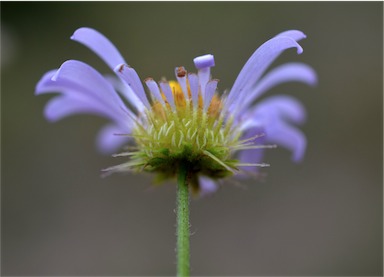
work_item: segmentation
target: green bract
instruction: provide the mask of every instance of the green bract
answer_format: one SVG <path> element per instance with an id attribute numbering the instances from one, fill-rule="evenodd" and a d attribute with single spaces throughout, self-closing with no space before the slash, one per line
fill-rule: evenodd
<path id="1" fill-rule="evenodd" d="M 166 108 L 159 109 L 156 105 L 142 118 L 142 122 L 138 123 L 132 134 L 136 146 L 132 151 L 119 154 L 117 156 L 130 156 L 130 161 L 126 163 L 109 169 L 119 171 L 133 170 L 138 171 L 145 171 L 157 173 L 157 180 L 160 181 L 175 177 L 181 163 L 188 165 L 189 178 L 193 179 L 197 189 L 197 175 L 201 174 L 214 179 L 223 178 L 233 174 L 233 170 L 237 170 L 237 160 L 231 159 L 232 152 L 242 146 L 247 141 L 239 141 L 241 134 L 233 125 L 233 121 L 227 119 L 217 110 L 209 109 L 205 111 L 199 107 L 193 107 L 191 99 L 176 102 L 176 109 L 172 109 L 168 104 Z M 180 95 L 180 91 L 174 89 L 174 94 Z M 216 102 L 221 101 L 216 98 Z M 220 105 L 216 105 L 218 110 Z"/>

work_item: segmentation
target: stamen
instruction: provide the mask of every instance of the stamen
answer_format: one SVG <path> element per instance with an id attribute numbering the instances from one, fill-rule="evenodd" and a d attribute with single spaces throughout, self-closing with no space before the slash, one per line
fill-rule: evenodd
<path id="1" fill-rule="evenodd" d="M 179 84 L 180 84 L 182 91 L 186 100 L 190 97 L 188 97 L 187 80 L 187 76 L 186 78 L 187 72 L 184 67 L 177 67 L 175 70 L 175 74 Z"/>
<path id="2" fill-rule="evenodd" d="M 174 111 L 175 107 L 175 104 L 174 99 L 171 88 L 168 82 L 161 81 L 159 84 L 161 89 L 165 96 L 167 100 L 167 101 L 171 106 Z"/>
<path id="3" fill-rule="evenodd" d="M 216 90 L 217 86 L 219 80 L 215 80 L 217 79 L 209 81 L 207 85 L 206 86 L 204 98 L 204 111 L 208 111 L 207 110 L 211 103 L 211 101 Z"/>
<path id="4" fill-rule="evenodd" d="M 156 82 L 151 78 L 147 78 L 146 80 L 145 78 L 145 82 L 152 95 L 155 96 L 155 97 L 158 101 L 164 105 L 165 105 L 165 103 L 163 97 L 162 98 L 160 90 Z"/>
<path id="5" fill-rule="evenodd" d="M 210 54 L 206 54 L 208 55 L 205 55 L 197 57 L 193 60 L 195 65 L 197 69 L 207 68 L 215 66 L 214 57 L 214 56 Z"/>
<path id="6" fill-rule="evenodd" d="M 208 55 L 201 56 L 194 59 L 194 63 L 195 65 L 198 70 L 199 84 L 200 88 L 200 92 L 203 98 L 203 99 L 204 104 L 206 100 L 205 98 L 205 94 L 206 86 L 208 82 L 210 79 L 210 67 L 213 67 L 215 64 L 213 55 L 208 54 Z"/>
<path id="7" fill-rule="evenodd" d="M 180 111 L 180 110 L 184 110 L 184 109 L 186 106 L 186 99 L 182 91 L 182 89 L 179 83 L 175 81 L 170 81 L 169 84 L 172 90 L 174 100 L 176 108 Z"/>
<path id="8" fill-rule="evenodd" d="M 199 86 L 198 76 L 196 74 L 190 73 L 189 75 L 188 73 L 189 88 L 190 88 L 192 100 L 193 106 L 197 108 L 198 104 L 198 100 Z"/>

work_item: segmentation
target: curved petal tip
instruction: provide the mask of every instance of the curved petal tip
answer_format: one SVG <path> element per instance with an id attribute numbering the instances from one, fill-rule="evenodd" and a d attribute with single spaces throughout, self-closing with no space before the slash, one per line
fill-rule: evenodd
<path id="1" fill-rule="evenodd" d="M 86 27 L 81 27 L 77 29 L 76 29 L 70 38 L 72 40 L 77 40 L 78 37 L 83 35 L 85 33 L 91 33 L 89 32 L 99 33 L 99 32 L 92 28 Z"/>
<path id="2" fill-rule="evenodd" d="M 307 37 L 302 31 L 296 30 L 288 30 L 278 34 L 277 36 L 284 36 L 289 37 L 297 41 L 304 39 Z"/>

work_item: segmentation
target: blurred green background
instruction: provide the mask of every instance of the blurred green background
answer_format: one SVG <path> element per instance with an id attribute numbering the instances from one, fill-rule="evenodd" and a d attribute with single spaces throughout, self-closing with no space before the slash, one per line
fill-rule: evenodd
<path id="1" fill-rule="evenodd" d="M 100 178 L 100 169 L 119 163 L 121 159 L 100 155 L 95 148 L 95 135 L 106 120 L 91 116 L 75 116 L 50 125 L 42 115 L 44 105 L 52 96 L 34 96 L 35 84 L 46 71 L 60 66 L 65 60 L 74 59 L 85 61 L 104 73 L 109 73 L 108 68 L 90 50 L 68 39 L 76 28 L 86 26 L 98 29 L 113 41 L 131 66 L 135 67 L 141 78 L 172 78 L 175 66 L 183 65 L 194 72 L 192 59 L 199 54 L 213 53 L 217 64 L 212 75 L 220 80 L 219 87 L 222 91 L 231 87 L 242 66 L 257 47 L 276 34 L 287 29 L 300 29 L 309 37 L 301 43 L 305 52 L 299 56 L 292 50 L 286 51 L 275 64 L 291 61 L 303 61 L 318 71 L 319 85 L 314 89 L 295 83 L 280 85 L 267 94 L 287 93 L 300 99 L 308 110 L 308 120 L 303 129 L 308 139 L 308 147 L 304 163 L 291 164 L 289 152 L 283 149 L 269 150 L 265 160 L 273 166 L 264 170 L 266 177 L 264 182 L 247 181 L 238 186 L 227 184 L 211 197 L 191 201 L 192 275 L 335 275 L 383 275 L 383 208 L 382 204 L 383 104 L 383 2 L 377 2 L 152 2 L 67 2 L 35 3 L 1 2 L 2 62 L 1 66 L 2 174 L 2 275 L 26 276 L 31 275 L 99 275 L 175 275 L 175 187 L 172 183 L 156 188 L 151 187 L 151 175 L 116 175 Z"/>

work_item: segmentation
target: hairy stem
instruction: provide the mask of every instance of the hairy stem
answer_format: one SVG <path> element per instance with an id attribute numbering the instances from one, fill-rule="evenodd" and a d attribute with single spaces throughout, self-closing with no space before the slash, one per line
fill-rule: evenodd
<path id="1" fill-rule="evenodd" d="M 189 190 L 187 182 L 187 169 L 185 164 L 181 164 L 179 168 L 178 177 L 177 184 L 178 182 L 177 193 L 177 276 L 190 276 L 190 260 L 189 229 Z"/>

